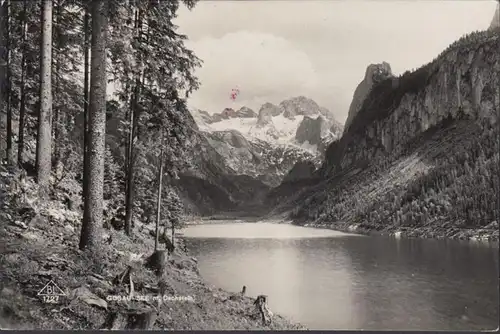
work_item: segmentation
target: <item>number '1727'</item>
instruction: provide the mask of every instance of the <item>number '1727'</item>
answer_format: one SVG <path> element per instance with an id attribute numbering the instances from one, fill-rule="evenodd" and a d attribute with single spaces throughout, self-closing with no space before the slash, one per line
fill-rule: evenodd
<path id="1" fill-rule="evenodd" d="M 47 296 L 43 296 L 43 302 L 46 303 L 50 303 L 55 304 L 59 302 L 59 296 L 55 295 L 49 295 Z"/>

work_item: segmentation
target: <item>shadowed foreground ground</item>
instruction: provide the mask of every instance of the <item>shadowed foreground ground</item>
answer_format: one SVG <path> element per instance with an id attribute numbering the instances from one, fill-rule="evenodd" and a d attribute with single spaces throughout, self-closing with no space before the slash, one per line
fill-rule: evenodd
<path id="1" fill-rule="evenodd" d="M 248 297 L 229 299 L 232 294 L 204 283 L 198 272 L 196 260 L 183 251 L 183 241 L 179 240 L 175 255 L 169 257 L 165 275 L 160 279 L 142 265 L 145 258 L 152 253 L 154 241 L 148 232 L 152 227 L 136 227 L 134 243 L 121 232 L 105 230 L 112 238 L 111 244 L 104 242 L 98 261 L 92 260 L 78 249 L 78 239 L 81 213 L 68 210 L 58 201 L 39 203 L 28 195 L 21 205 L 9 195 L 9 182 L 2 182 L 2 208 L 0 215 L 0 329 L 100 329 L 110 314 L 137 314 L 154 312 L 157 316 L 152 329 L 170 329 L 174 330 L 189 329 L 265 329 L 269 330 L 304 329 L 299 325 L 292 324 L 280 316 L 274 315 L 270 325 L 263 326 L 253 304 L 253 299 Z M 113 284 L 113 278 L 126 269 L 129 264 L 136 270 L 132 275 L 135 296 L 149 296 L 150 301 L 112 301 L 106 299 L 111 295 L 127 296 L 128 286 Z M 59 297 L 59 304 L 46 304 L 37 294 L 52 279 L 63 291 L 66 296 Z M 160 286 L 165 296 L 192 297 L 192 301 L 165 301 L 159 306 L 151 297 L 158 295 Z M 2 170 L 2 180 L 14 177 Z M 28 188 L 33 186 L 33 182 L 28 182 Z"/>

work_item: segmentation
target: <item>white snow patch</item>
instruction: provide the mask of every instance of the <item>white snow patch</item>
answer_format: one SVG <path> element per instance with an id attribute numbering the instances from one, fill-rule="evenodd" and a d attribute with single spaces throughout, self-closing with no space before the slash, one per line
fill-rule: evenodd
<path id="1" fill-rule="evenodd" d="M 219 121 L 208 125 L 197 115 L 193 112 L 193 117 L 200 128 L 210 132 L 217 131 L 224 131 L 233 129 L 238 131 L 249 140 L 257 139 L 276 144 L 292 144 L 295 138 L 295 134 L 299 125 L 303 118 L 303 116 L 297 116 L 292 120 L 280 115 L 272 117 L 272 123 L 262 127 L 257 126 L 257 118 L 232 118 Z"/>
<path id="2" fill-rule="evenodd" d="M 297 144 L 297 146 L 311 153 L 311 154 L 316 155 L 318 152 L 318 145 L 314 144 L 314 145 L 309 143 L 309 141 L 305 141 L 305 142 L 301 144 Z"/>

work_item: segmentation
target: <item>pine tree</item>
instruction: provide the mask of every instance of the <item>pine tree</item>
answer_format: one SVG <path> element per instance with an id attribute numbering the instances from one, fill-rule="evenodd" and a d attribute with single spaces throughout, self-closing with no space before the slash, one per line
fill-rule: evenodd
<path id="1" fill-rule="evenodd" d="M 156 207 L 157 213 L 156 217 L 155 238 L 155 246 L 154 250 L 156 251 L 158 250 L 159 234 L 159 229 L 161 218 L 162 197 L 163 173 L 163 136 L 162 132 L 160 143 L 161 148 L 160 153 L 158 160 L 159 160 L 158 177 L 157 203 Z"/>
<path id="2" fill-rule="evenodd" d="M 52 94 L 52 78 L 51 74 L 52 56 L 52 0 L 44 0 L 42 10 L 42 40 L 40 50 L 41 57 L 40 66 L 40 103 L 38 119 L 37 147 L 36 156 L 36 160 L 37 180 L 41 197 L 47 197 L 49 192 L 51 169 L 51 140 Z"/>
<path id="3" fill-rule="evenodd" d="M 148 164 L 147 152 L 150 152 L 149 144 L 156 141 L 151 140 L 151 130 L 158 136 L 159 132 L 148 125 L 159 111 L 174 117 L 168 121 L 185 122 L 188 113 L 178 92 L 183 91 L 187 94 L 198 87 L 198 82 L 192 73 L 195 67 L 200 66 L 200 61 L 184 45 L 185 36 L 177 34 L 172 22 L 178 7 L 179 1 L 167 2 L 138 2 L 120 8 L 115 19 L 111 20 L 111 43 L 110 48 L 115 78 L 120 82 L 120 98 L 123 104 L 130 103 L 123 122 L 128 125 L 124 130 L 126 146 L 125 151 L 126 182 L 125 189 L 126 206 L 125 233 L 131 235 L 133 217 L 137 202 L 143 202 L 147 191 L 138 187 L 146 179 L 137 170 Z M 167 111 L 154 106 L 161 100 L 176 102 L 177 106 Z M 180 123 L 168 125 L 170 127 L 179 127 Z M 166 130 L 166 137 L 171 136 L 170 130 Z M 172 131 L 181 136 L 182 131 Z M 186 2 L 188 6 L 192 6 L 193 2 Z M 183 146 L 175 143 L 175 147 Z"/>
<path id="4" fill-rule="evenodd" d="M 18 148 L 17 161 L 19 166 L 23 165 L 24 140 L 26 113 L 26 85 L 25 78 L 26 74 L 27 40 L 27 0 L 23 0 L 23 6 L 21 18 L 20 23 L 22 26 L 22 51 L 21 70 L 20 93 L 20 107 L 19 114 L 18 137 Z"/>
<path id="5" fill-rule="evenodd" d="M 84 40 L 83 44 L 84 62 L 84 82 L 83 121 L 83 167 L 82 194 L 82 198 L 84 201 L 88 190 L 88 150 L 89 142 L 88 138 L 89 134 L 89 128 L 88 123 L 89 115 L 89 76 L 90 72 L 89 70 L 90 34 L 89 32 L 90 28 L 90 15 L 87 3 L 84 6 L 84 22 L 83 26 Z"/>
<path id="6" fill-rule="evenodd" d="M 103 222 L 103 191 L 105 148 L 106 114 L 106 87 L 107 83 L 106 72 L 106 43 L 108 24 L 108 3 L 104 1 L 93 0 L 91 4 L 92 32 L 90 91 L 89 98 L 89 123 L 88 170 L 87 181 L 88 179 L 88 190 L 85 197 L 84 210 L 85 210 L 80 239 L 80 249 L 89 249 L 95 252 L 99 246 L 99 231 Z"/>
<path id="7" fill-rule="evenodd" d="M 185 226 L 185 221 L 184 223 L 182 219 L 183 213 L 183 204 L 177 193 L 171 188 L 169 188 L 167 194 L 167 215 L 171 230 L 172 243 L 175 245 L 175 231 Z"/>
<path id="8" fill-rule="evenodd" d="M 12 106 L 11 102 L 12 98 L 12 76 L 11 65 L 12 61 L 11 52 L 11 34 L 12 27 L 11 26 L 11 9 L 12 5 L 10 0 L 5 0 L 5 6 L 6 10 L 5 23 L 4 27 L 6 35 L 6 66 L 7 68 L 5 85 L 6 89 L 5 91 L 6 103 L 7 125 L 7 129 L 6 140 L 7 142 L 6 151 L 7 163 L 12 164 L 14 159 L 13 156 L 13 143 L 12 120 Z"/>

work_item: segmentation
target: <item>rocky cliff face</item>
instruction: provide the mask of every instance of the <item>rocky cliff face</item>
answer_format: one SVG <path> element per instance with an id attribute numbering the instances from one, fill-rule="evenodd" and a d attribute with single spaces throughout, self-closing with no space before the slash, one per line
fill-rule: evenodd
<path id="1" fill-rule="evenodd" d="M 310 160 L 318 166 L 328 144 L 339 137 L 343 127 L 334 119 L 333 115 L 328 109 L 320 107 L 317 103 L 310 99 L 300 96 L 285 100 L 278 106 L 271 103 L 265 103 L 259 110 L 258 115 L 246 106 L 237 111 L 227 107 L 223 112 L 210 115 L 206 112 L 194 109 L 191 112 L 198 125 L 198 134 L 194 137 L 198 142 L 197 149 L 193 152 L 199 160 L 196 164 L 210 170 L 217 170 L 217 175 L 226 174 L 245 176 L 262 183 L 266 186 L 277 186 L 296 163 Z M 196 175 L 204 180 L 213 180 L 212 185 L 223 184 L 214 176 L 203 175 L 203 169 L 199 169 Z"/>
<path id="2" fill-rule="evenodd" d="M 273 213 L 287 213 L 299 223 L 311 222 L 316 225 L 334 225 L 339 229 L 375 230 L 414 236 L 468 238 L 473 235 L 498 240 L 498 217 L 494 204 L 498 202 L 500 152 L 498 123 L 500 104 L 499 90 L 500 56 L 500 30 L 488 30 L 467 35 L 451 45 L 432 62 L 413 72 L 407 72 L 398 78 L 390 77 L 374 85 L 341 138 L 329 145 L 323 165 L 308 179 L 284 183 L 271 191 L 266 201 L 274 206 Z"/>
<path id="3" fill-rule="evenodd" d="M 259 114 L 260 115 L 262 114 L 267 116 L 268 115 L 272 117 L 280 115 L 282 112 L 282 111 L 279 106 L 276 105 L 268 102 L 264 104 L 260 107 Z"/>
<path id="4" fill-rule="evenodd" d="M 348 116 L 345 123 L 344 128 L 344 132 L 348 129 L 353 119 L 359 111 L 362 106 L 363 102 L 366 98 L 370 92 L 373 86 L 392 76 L 391 68 L 389 64 L 384 62 L 380 64 L 370 64 L 366 69 L 364 78 L 357 87 L 354 93 L 352 102 L 349 108 Z"/>
<path id="5" fill-rule="evenodd" d="M 272 117 L 275 116 L 279 115 L 281 111 L 278 106 L 274 105 L 270 103 L 266 103 L 260 108 L 256 125 L 259 127 L 263 127 L 267 125 L 272 123 Z"/>
<path id="6" fill-rule="evenodd" d="M 312 145 L 316 147 L 317 151 L 321 153 L 325 152 L 327 145 L 341 137 L 343 127 L 333 119 L 327 119 L 322 116 L 318 116 L 314 119 L 305 115 L 296 131 L 295 140 L 300 144 Z"/>
<path id="7" fill-rule="evenodd" d="M 256 178 L 248 175 L 241 175 L 237 169 L 228 161 L 226 155 L 221 154 L 210 138 L 206 133 L 196 130 L 196 125 L 191 117 L 189 124 L 189 150 L 184 153 L 192 158 L 191 166 L 182 169 L 177 180 L 171 182 L 177 187 L 188 210 L 195 213 L 203 215 L 240 209 L 241 204 L 249 205 L 260 202 L 262 197 L 270 187 Z M 245 150 L 250 145 L 244 137 L 237 133 L 224 133 L 219 136 L 219 141 L 233 148 L 237 151 Z"/>
<path id="8" fill-rule="evenodd" d="M 308 152 L 292 146 L 274 146 L 264 141 L 253 140 L 249 142 L 242 134 L 235 130 L 228 130 L 226 131 L 217 131 L 205 134 L 211 146 L 218 154 L 221 158 L 221 161 L 238 175 L 247 175 L 259 180 L 269 186 L 277 186 L 298 160 L 299 161 L 313 160 L 314 156 Z"/>
<path id="9" fill-rule="evenodd" d="M 321 157 L 329 144 L 339 139 L 342 134 L 343 126 L 338 122 L 328 113 L 323 113 L 315 118 L 304 116 L 297 129 L 295 136 L 295 141 L 300 144 L 305 145 L 310 145 L 314 147 Z"/>
<path id="10" fill-rule="evenodd" d="M 312 145 L 318 145 L 321 143 L 321 139 L 326 135 L 329 130 L 329 124 L 321 115 L 314 119 L 310 117 L 305 116 L 298 128 L 296 133 L 295 138 L 297 142 L 302 143 L 307 142 Z"/>
<path id="11" fill-rule="evenodd" d="M 252 118 L 257 117 L 257 113 L 251 109 L 245 106 L 241 107 L 236 113 L 236 116 L 242 118 Z"/>
<path id="12" fill-rule="evenodd" d="M 500 28 L 500 3 L 498 3 L 494 15 L 490 24 L 489 29 L 492 30 Z"/>
<path id="13" fill-rule="evenodd" d="M 329 147 L 323 171 L 326 175 L 351 166 L 356 162 L 372 162 L 389 154 L 396 155 L 403 151 L 406 144 L 421 133 L 447 119 L 467 118 L 472 119 L 486 118 L 491 122 L 498 122 L 499 97 L 498 92 L 499 82 L 498 74 L 500 70 L 498 46 L 499 40 L 498 34 L 482 32 L 472 35 L 453 45 L 435 60 L 412 73 L 407 72 L 400 77 L 387 79 L 375 86 L 363 102 L 359 112 L 354 116 L 340 143 Z"/>
<path id="14" fill-rule="evenodd" d="M 296 182 L 305 179 L 311 178 L 313 175 L 316 168 L 315 164 L 311 161 L 298 161 L 293 167 L 283 180 L 283 183 L 292 182 Z"/>
<path id="15" fill-rule="evenodd" d="M 281 102 L 279 106 L 283 112 L 284 117 L 292 119 L 296 116 L 300 115 L 305 116 L 312 116 L 317 115 L 322 113 L 325 109 L 320 107 L 316 102 L 309 98 L 302 96 L 292 98 L 288 99 Z"/>

